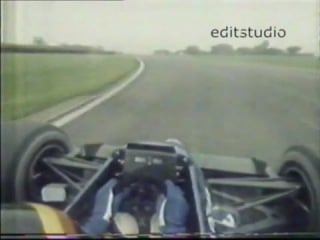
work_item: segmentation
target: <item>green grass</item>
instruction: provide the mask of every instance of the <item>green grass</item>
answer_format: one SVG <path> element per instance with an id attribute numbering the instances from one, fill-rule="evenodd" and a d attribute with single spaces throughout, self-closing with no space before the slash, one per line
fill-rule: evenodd
<path id="1" fill-rule="evenodd" d="M 133 57 L 121 55 L 92 55 L 70 54 L 27 54 L 1 53 L 1 82 L 2 86 L 1 103 L 1 108 L 4 120 L 12 120 L 21 118 L 33 113 L 47 108 L 72 97 L 90 94 L 105 88 L 134 71 L 138 67 L 138 63 Z"/>
<path id="2" fill-rule="evenodd" d="M 319 69 L 320 71 L 320 60 L 314 57 L 308 56 L 276 56 L 258 55 L 248 56 L 250 55 L 244 56 L 237 55 L 233 56 L 226 56 L 202 55 L 204 56 L 200 56 L 205 59 L 209 58 L 211 60 L 218 61 L 239 63 L 239 62 L 243 63 L 256 64 L 266 64 L 270 65 L 283 66 L 299 68 L 312 69 Z"/>

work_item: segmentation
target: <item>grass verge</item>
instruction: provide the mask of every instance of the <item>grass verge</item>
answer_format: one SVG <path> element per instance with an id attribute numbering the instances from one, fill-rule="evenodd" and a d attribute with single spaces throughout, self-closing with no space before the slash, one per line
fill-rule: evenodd
<path id="1" fill-rule="evenodd" d="M 316 69 L 320 70 L 320 60 L 315 57 L 307 56 L 268 56 L 264 55 L 242 56 L 238 56 L 240 55 L 232 56 L 223 56 L 205 55 L 201 58 L 208 59 L 209 59 L 213 61 L 222 62 L 229 63 L 227 62 L 234 63 L 240 63 L 259 64 L 263 64 L 281 66 L 293 67 L 297 68 L 312 69 Z"/>
<path id="2" fill-rule="evenodd" d="M 2 120 L 14 120 L 42 110 L 73 97 L 92 94 L 112 84 L 130 74 L 137 68 L 139 63 L 132 56 L 118 55 L 92 55 L 70 54 L 31 54 L 9 53 L 1 53 L 1 90 L 2 88 L 1 100 Z"/>

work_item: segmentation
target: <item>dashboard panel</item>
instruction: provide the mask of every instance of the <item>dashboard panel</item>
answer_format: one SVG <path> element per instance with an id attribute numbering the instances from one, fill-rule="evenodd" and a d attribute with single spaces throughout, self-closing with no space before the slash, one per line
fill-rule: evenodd
<path id="1" fill-rule="evenodd" d="M 175 181 L 177 176 L 176 172 L 177 160 L 177 155 L 175 154 L 166 153 L 153 151 L 129 150 L 127 149 L 125 152 L 123 168 L 123 174 L 127 176 L 133 177 L 146 178 L 156 178 L 160 180 L 170 179 Z"/>

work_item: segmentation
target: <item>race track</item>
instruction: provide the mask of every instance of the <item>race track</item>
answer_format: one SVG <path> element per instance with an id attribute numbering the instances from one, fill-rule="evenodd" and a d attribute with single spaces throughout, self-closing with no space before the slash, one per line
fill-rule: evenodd
<path id="1" fill-rule="evenodd" d="M 123 144 L 129 141 L 140 140 L 162 140 L 168 138 L 178 138 L 185 142 L 189 149 L 200 152 L 240 156 L 254 156 L 267 160 L 273 167 L 279 167 L 279 155 L 292 144 L 302 144 L 307 145 L 319 152 L 320 116 L 320 71 L 268 65 L 236 63 L 229 64 L 212 62 L 189 56 L 144 56 L 145 70 L 137 80 L 115 96 L 78 118 L 63 127 L 70 136 L 74 144 L 81 144 L 87 142 L 98 142 L 102 141 L 111 144 Z"/>

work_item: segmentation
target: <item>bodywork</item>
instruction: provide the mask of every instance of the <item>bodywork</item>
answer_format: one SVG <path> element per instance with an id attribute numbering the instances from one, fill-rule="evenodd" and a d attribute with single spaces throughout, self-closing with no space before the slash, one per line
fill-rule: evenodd
<path id="1" fill-rule="evenodd" d="M 204 236 L 216 236 L 220 234 L 247 234 L 285 232 L 293 231 L 305 219 L 301 207 L 291 196 L 299 189 L 299 185 L 280 177 L 270 169 L 266 163 L 254 158 L 241 158 L 195 153 L 189 153 L 181 144 L 161 142 L 135 142 L 120 146 L 110 146 L 103 143 L 88 144 L 74 150 L 66 156 L 59 158 L 51 158 L 45 159 L 49 167 L 68 183 L 71 190 L 66 203 L 63 207 L 64 211 L 74 219 L 84 220 L 90 211 L 93 197 L 99 186 L 110 179 L 116 170 L 114 162 L 121 152 L 129 149 L 141 151 L 147 154 L 153 152 L 166 154 L 170 153 L 178 158 L 176 168 L 184 172 L 186 182 L 181 184 L 185 191 L 189 193 L 188 198 L 193 207 L 188 225 L 189 233 Z M 234 220 L 231 224 L 218 222 L 213 213 L 214 208 L 218 212 L 231 212 Z M 60 167 L 68 167 L 74 169 L 73 173 L 64 171 Z M 82 180 L 71 177 L 78 173 L 83 176 Z M 289 200 L 292 204 L 290 212 L 286 206 Z M 299 218 L 295 216 L 299 213 Z"/>

